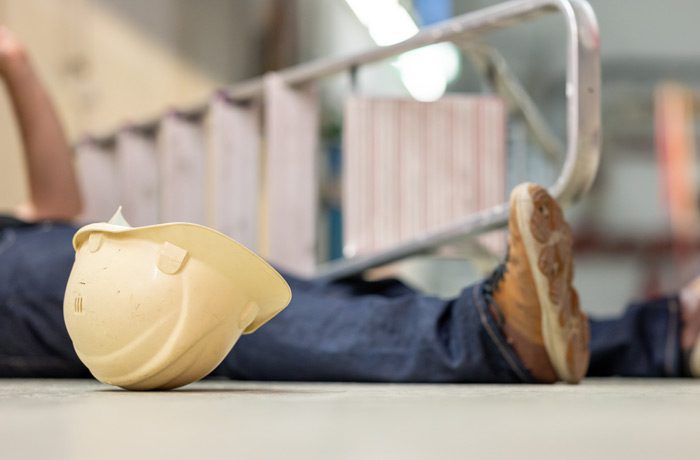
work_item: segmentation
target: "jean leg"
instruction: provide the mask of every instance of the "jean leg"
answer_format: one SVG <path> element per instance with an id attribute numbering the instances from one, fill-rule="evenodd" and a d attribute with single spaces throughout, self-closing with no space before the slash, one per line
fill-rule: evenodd
<path id="1" fill-rule="evenodd" d="M 647 302 L 630 305 L 621 318 L 610 320 L 591 320 L 591 361 L 588 376 L 662 377 L 680 377 L 682 373 L 680 346 L 680 315 L 678 298 L 674 296 L 660 298 Z"/>
<path id="2" fill-rule="evenodd" d="M 85 377 L 90 375 L 77 357 L 66 330 L 63 318 L 63 295 L 74 257 L 71 240 L 76 228 L 58 224 L 41 224 L 19 228 L 7 228 L 0 231 L 0 377 Z"/>
<path id="3" fill-rule="evenodd" d="M 329 284 L 302 281 L 288 277 L 295 297 L 290 306 L 256 333 L 242 338 L 214 374 L 247 379 L 438 382 L 531 382 L 532 378 L 507 343 L 489 312 L 481 284 L 469 287 L 456 299 L 448 301 L 421 295 L 397 281 L 366 282 L 355 278 Z M 89 373 L 76 356 L 63 322 L 62 303 L 65 287 L 74 256 L 70 241 L 75 229 L 67 226 L 46 225 L 0 231 L 0 377 L 87 377 Z"/>
<path id="4" fill-rule="evenodd" d="M 532 382 L 532 377 L 516 356 L 492 318 L 482 292 L 482 283 L 465 289 L 457 299 L 447 300 L 424 296 L 396 281 L 372 283 L 356 279 L 326 284 L 297 280 L 287 275 L 293 294 L 291 305 L 254 334 L 242 337 L 221 366 L 216 370 L 215 375 L 258 380 L 420 382 Z"/>

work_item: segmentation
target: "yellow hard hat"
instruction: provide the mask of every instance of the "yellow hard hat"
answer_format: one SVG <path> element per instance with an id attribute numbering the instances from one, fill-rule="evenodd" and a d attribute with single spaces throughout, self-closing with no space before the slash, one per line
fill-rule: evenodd
<path id="1" fill-rule="evenodd" d="M 291 298 L 290 288 L 278 272 L 256 254 L 237 242 L 210 228 L 190 223 L 173 223 L 131 228 L 118 211 L 109 222 L 88 225 L 78 230 L 73 239 L 76 257 L 67 285 L 64 301 L 64 318 L 77 355 L 99 381 L 125 388 L 138 390 L 175 388 L 203 378 L 221 362 L 242 334 L 253 332 L 287 306 Z"/>

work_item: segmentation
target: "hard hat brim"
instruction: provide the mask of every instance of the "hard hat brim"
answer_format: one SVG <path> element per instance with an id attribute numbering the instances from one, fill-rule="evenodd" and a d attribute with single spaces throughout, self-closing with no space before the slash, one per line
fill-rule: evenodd
<path id="1" fill-rule="evenodd" d="M 187 250 L 189 255 L 211 265 L 229 279 L 237 287 L 246 291 L 259 308 L 258 314 L 251 324 L 245 329 L 244 333 L 252 333 L 276 315 L 288 305 L 292 296 L 289 286 L 282 276 L 269 264 L 254 252 L 233 239 L 215 230 L 197 224 L 176 222 L 140 227 L 130 227 L 105 223 L 96 223 L 87 225 L 79 229 L 73 237 L 73 247 L 77 251 L 92 233 L 100 232 L 107 234 L 142 238 L 161 244 L 166 241 Z"/>

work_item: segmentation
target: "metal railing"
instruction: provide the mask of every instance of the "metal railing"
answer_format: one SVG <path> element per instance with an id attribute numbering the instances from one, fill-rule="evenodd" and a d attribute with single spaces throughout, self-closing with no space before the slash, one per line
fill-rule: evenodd
<path id="1" fill-rule="evenodd" d="M 428 45 L 449 41 L 464 46 L 477 37 L 492 31 L 503 29 L 546 14 L 558 13 L 563 17 L 566 27 L 566 74 L 567 134 L 566 147 L 562 146 L 548 128 L 519 84 L 514 84 L 501 65 L 500 83 L 496 85 L 508 100 L 515 100 L 534 134 L 537 142 L 552 153 L 563 150 L 565 154 L 562 169 L 558 178 L 549 188 L 550 193 L 564 206 L 574 203 L 587 191 L 596 175 L 600 153 L 600 73 L 599 40 L 597 21 L 589 4 L 583 0 L 513 0 L 462 15 L 424 29 L 407 40 L 390 46 L 378 47 L 343 57 L 322 59 L 277 72 L 278 76 L 288 85 L 300 85 L 344 72 L 354 72 L 361 66 L 380 61 Z M 459 222 L 376 254 L 343 259 L 320 265 L 316 276 L 329 279 L 345 276 L 410 256 L 431 251 L 432 249 L 464 237 L 501 227 L 507 223 L 508 205 L 504 204 L 467 216 Z M 243 102 L 263 97 L 263 78 L 257 78 L 228 87 L 224 91 L 231 100 Z M 180 110 L 189 116 L 198 116 L 207 112 L 208 102 Z M 141 130 L 153 131 L 161 119 L 152 119 L 131 127 Z M 113 142 L 114 134 L 91 138 L 98 142 Z M 491 64 L 498 66 L 498 59 L 491 56 Z"/>
<path id="2" fill-rule="evenodd" d="M 600 72 L 599 39 L 597 21 L 589 4 L 582 0 L 514 0 L 458 17 L 424 30 L 412 38 L 394 46 L 356 56 L 349 60 L 355 65 L 362 60 L 362 56 L 373 59 L 379 51 L 395 54 L 425 45 L 446 41 L 457 41 L 461 44 L 487 32 L 511 26 L 544 14 L 558 12 L 564 17 L 567 32 L 566 43 L 566 70 L 567 138 L 563 167 L 555 183 L 549 187 L 549 192 L 565 207 L 578 200 L 588 190 L 596 175 L 600 156 Z M 462 221 L 414 240 L 375 254 L 334 261 L 320 267 L 317 276 L 326 279 L 333 279 L 349 275 L 413 255 L 429 252 L 435 248 L 468 236 L 504 226 L 508 217 L 508 203 L 465 217 Z M 543 121 L 537 112 L 531 110 L 523 114 L 536 124 Z M 539 141 L 549 142 L 553 149 L 559 149 L 548 136 L 549 130 L 534 128 L 546 136 Z M 517 92 L 519 86 L 510 86 Z"/>

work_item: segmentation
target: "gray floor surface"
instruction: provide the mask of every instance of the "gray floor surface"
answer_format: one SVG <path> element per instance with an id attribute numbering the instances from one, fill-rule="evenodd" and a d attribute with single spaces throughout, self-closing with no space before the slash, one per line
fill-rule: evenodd
<path id="1" fill-rule="evenodd" d="M 700 380 L 589 380 L 580 386 L 452 385 L 316 384 L 301 384 L 206 381 L 168 392 L 129 392 L 86 380 L 0 380 L 0 459 L 100 459 L 301 458 L 305 459 L 466 458 L 572 459 L 629 458 L 700 459 Z"/>

